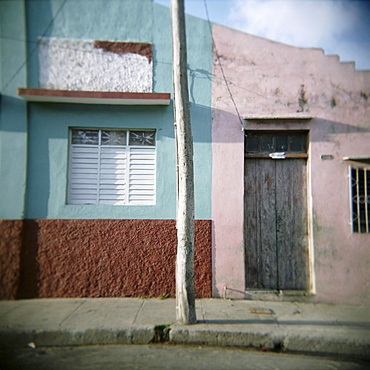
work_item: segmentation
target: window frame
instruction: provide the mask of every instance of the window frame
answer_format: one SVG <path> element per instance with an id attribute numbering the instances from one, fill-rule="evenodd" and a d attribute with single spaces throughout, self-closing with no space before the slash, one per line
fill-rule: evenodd
<path id="1" fill-rule="evenodd" d="M 157 167 L 156 159 L 157 157 L 157 129 L 153 128 L 134 128 L 100 127 L 88 127 L 70 126 L 68 129 L 68 165 L 67 188 L 66 205 L 79 206 L 141 206 L 151 206 L 156 205 Z M 73 158 L 73 147 L 78 145 L 88 147 L 97 148 L 97 176 L 96 201 L 83 203 L 72 199 L 73 194 L 72 190 L 73 180 L 73 166 L 72 162 Z M 125 199 L 121 200 L 121 204 L 108 204 L 101 200 L 101 160 L 102 148 L 122 148 L 125 152 L 124 164 L 126 165 L 124 177 L 125 176 L 124 190 Z M 131 155 L 136 149 L 142 150 L 149 149 L 148 152 L 151 161 L 153 162 L 150 174 L 152 178 L 153 187 L 151 196 L 151 200 L 130 200 L 130 168 L 132 171 Z M 98 131 L 98 143 L 92 145 L 80 143 L 72 143 L 73 130 L 90 131 Z M 102 136 L 103 131 L 122 131 L 126 132 L 126 143 L 123 145 L 117 145 L 103 144 L 102 140 Z M 130 144 L 130 132 L 147 132 L 154 133 L 154 145 L 140 145 Z M 148 176 L 148 173 L 144 172 L 138 175 Z"/>
<path id="2" fill-rule="evenodd" d="M 274 141 L 274 146 L 276 146 L 276 141 L 275 141 L 277 137 L 286 136 L 289 143 L 290 138 L 294 136 L 299 136 L 304 138 L 305 144 L 305 150 L 299 151 L 292 151 L 288 150 L 282 152 L 284 153 L 284 158 L 308 158 L 309 142 L 309 130 L 260 130 L 252 129 L 250 130 L 245 130 L 244 145 L 244 158 L 271 158 L 270 154 L 275 153 L 275 151 L 264 151 L 260 150 L 252 152 L 247 150 L 247 139 L 249 135 L 258 137 L 260 141 L 260 139 L 265 136 L 272 136 Z M 259 147 L 261 146 L 261 142 L 258 143 Z"/>
<path id="3" fill-rule="evenodd" d="M 351 223 L 351 227 L 352 233 L 357 234 L 370 234 L 370 206 L 369 202 L 370 192 L 370 165 L 351 165 L 349 168 L 349 191 L 350 201 Z M 363 195 L 361 192 L 360 196 L 366 197 L 364 204 L 363 210 L 361 210 L 361 205 L 353 199 L 358 196 L 361 189 L 359 187 L 358 181 L 353 182 L 353 171 L 356 171 L 356 175 L 358 180 L 358 171 L 366 171 L 367 175 L 364 174 Z M 364 226 L 363 228 L 361 220 L 362 212 L 365 219 Z M 356 186 L 357 193 L 355 195 L 354 190 Z"/>

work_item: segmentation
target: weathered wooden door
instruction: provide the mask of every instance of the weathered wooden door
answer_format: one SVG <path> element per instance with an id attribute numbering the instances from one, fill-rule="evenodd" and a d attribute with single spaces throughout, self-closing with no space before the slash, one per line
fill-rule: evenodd
<path id="1" fill-rule="evenodd" d="M 307 212 L 306 149 L 306 136 L 299 133 L 288 134 L 284 133 L 276 134 L 267 134 L 255 133 L 249 135 L 246 139 L 245 170 L 245 245 L 246 267 L 246 289 L 308 290 L 308 235 Z M 270 142 L 270 146 L 264 147 L 265 141 Z M 274 155 L 275 150 L 285 154 Z M 286 145 L 279 146 L 279 142 L 285 142 Z M 258 138 L 258 145 L 255 139 Z"/>

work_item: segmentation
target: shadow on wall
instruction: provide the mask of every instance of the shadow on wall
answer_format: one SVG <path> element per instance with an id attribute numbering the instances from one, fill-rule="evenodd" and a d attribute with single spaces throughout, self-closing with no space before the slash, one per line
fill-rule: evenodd
<path id="1" fill-rule="evenodd" d="M 355 134 L 370 133 L 370 126 L 367 127 L 366 125 L 360 126 L 352 125 L 324 119 L 316 118 L 313 124 L 312 131 L 317 134 L 310 136 L 310 140 L 316 142 L 331 142 L 331 135 L 344 134 Z"/>
<path id="2" fill-rule="evenodd" d="M 22 232 L 23 220 L 0 220 L 0 299 L 15 299 L 16 297 L 19 280 L 20 260 L 20 247 L 22 244 Z"/>
<path id="3" fill-rule="evenodd" d="M 38 297 L 39 293 L 38 280 L 39 272 L 39 267 L 37 259 L 38 253 L 38 246 L 39 224 L 34 220 L 28 220 L 22 224 L 21 239 L 22 243 L 20 247 L 19 279 L 16 297 L 18 299 L 25 299 Z"/>
<path id="4" fill-rule="evenodd" d="M 230 144 L 244 144 L 244 134 L 243 127 L 246 123 L 242 116 L 238 116 L 237 112 L 233 113 L 224 110 L 218 109 L 212 109 L 212 116 L 213 120 L 212 125 L 212 144 L 219 144 L 223 143 Z"/>
<path id="5" fill-rule="evenodd" d="M 271 129 L 282 130 L 295 130 L 299 129 L 306 130 L 310 130 L 310 141 L 315 142 L 332 142 L 332 135 L 355 134 L 370 133 L 370 126 L 365 125 L 359 126 L 334 121 L 320 118 L 314 118 L 310 119 L 286 119 L 282 118 L 270 119 L 254 119 L 244 120 L 245 126 L 246 129 L 257 130 L 267 130 Z"/>
<path id="6" fill-rule="evenodd" d="M 39 86 L 39 76 L 38 69 L 39 71 L 38 49 L 39 37 L 49 37 L 53 34 L 54 24 L 64 7 L 66 1 L 61 2 L 57 8 L 53 10 L 52 1 L 50 0 L 44 0 L 46 1 L 37 2 L 37 6 L 34 2 L 26 1 L 26 12 L 27 18 L 26 22 L 27 26 L 28 53 L 28 72 L 27 74 L 28 86 Z"/>

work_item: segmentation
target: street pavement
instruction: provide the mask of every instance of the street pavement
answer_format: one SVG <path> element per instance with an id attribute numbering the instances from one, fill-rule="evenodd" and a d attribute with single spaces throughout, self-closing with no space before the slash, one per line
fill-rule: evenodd
<path id="1" fill-rule="evenodd" d="M 5 370 L 78 370 L 154 369 L 215 370 L 244 370 L 248 369 L 257 370 L 287 370 L 338 369 L 353 370 L 368 369 L 368 363 L 364 361 L 337 357 L 265 352 L 249 349 L 229 347 L 195 346 L 183 345 L 151 344 L 149 345 L 115 345 L 93 346 L 53 347 L 24 348 L 5 351 L 0 350 L 0 369 Z"/>
<path id="2" fill-rule="evenodd" d="M 0 346 L 2 350 L 18 348 L 32 348 L 60 346 L 112 345 L 121 344 L 146 344 L 162 342 L 173 344 L 207 346 L 253 347 L 265 351 L 327 355 L 366 360 L 370 360 L 370 311 L 368 307 L 308 303 L 217 299 L 196 299 L 196 311 L 198 323 L 194 325 L 181 325 L 176 322 L 176 303 L 174 299 L 102 298 L 72 299 L 41 299 L 10 301 L 0 301 Z"/>

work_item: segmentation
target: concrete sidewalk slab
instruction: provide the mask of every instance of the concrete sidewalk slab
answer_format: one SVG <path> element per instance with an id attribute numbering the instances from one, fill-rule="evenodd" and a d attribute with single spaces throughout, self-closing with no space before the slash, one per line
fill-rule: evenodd
<path id="1" fill-rule="evenodd" d="M 292 351 L 316 354 L 333 354 L 353 356 L 360 358 L 370 359 L 370 313 L 366 307 L 359 307 L 305 303 L 210 299 L 200 299 L 196 301 L 198 324 L 187 326 L 176 324 L 176 301 L 171 299 L 99 298 L 97 299 L 44 299 L 13 301 L 0 301 L 0 345 L 4 348 L 24 347 L 31 342 L 38 346 L 104 345 L 111 344 L 146 344 L 163 340 L 178 344 L 186 344 L 254 347 L 266 350 Z"/>
<path id="2" fill-rule="evenodd" d="M 0 318 L 0 345 L 3 347 L 24 346 L 31 342 L 41 346 L 58 346 L 104 344 L 136 344 L 149 343 L 153 336 L 153 329 L 152 325 L 133 324 L 143 304 L 143 300 L 129 299 L 105 298 L 107 299 L 47 299 L 6 302 L 7 310 Z M 1 307 L 4 302 L 0 302 Z M 11 309 L 12 303 L 14 307 Z"/>
<path id="3" fill-rule="evenodd" d="M 140 310 L 144 302 L 137 300 L 125 299 L 109 298 L 104 299 L 85 299 L 81 305 L 69 315 L 65 319 L 61 324 L 61 327 L 67 329 L 72 329 L 78 327 L 84 329 L 91 328 L 92 325 L 97 328 L 104 328 L 109 329 L 129 327 L 133 325 Z"/>
<path id="4" fill-rule="evenodd" d="M 0 302 L 0 308 L 1 328 L 6 327 L 4 328 L 27 330 L 31 329 L 46 330 L 59 328 L 62 322 L 67 318 L 82 305 L 85 303 L 85 300 L 75 299 L 69 300 L 63 300 L 51 299 L 49 300 L 24 300 Z M 1 312 L 3 307 L 7 308 L 6 312 Z"/>
<path id="5" fill-rule="evenodd" d="M 304 303 L 282 302 L 257 301 L 237 300 L 221 300 L 211 299 L 209 300 L 199 300 L 202 304 L 203 308 L 204 319 L 209 320 L 216 317 L 219 319 L 233 319 L 231 320 L 241 319 L 261 322 L 276 322 L 280 323 L 289 322 L 301 322 L 306 324 L 310 323 L 329 324 L 341 324 L 348 323 L 352 325 L 366 326 L 370 324 L 370 310 L 366 307 L 344 306 L 325 304 Z"/>
<path id="6" fill-rule="evenodd" d="M 142 302 L 142 306 L 137 315 L 135 320 L 135 324 L 140 325 L 170 325 L 176 322 L 176 303 L 175 299 L 166 299 L 162 300 L 156 299 L 143 299 Z"/>

